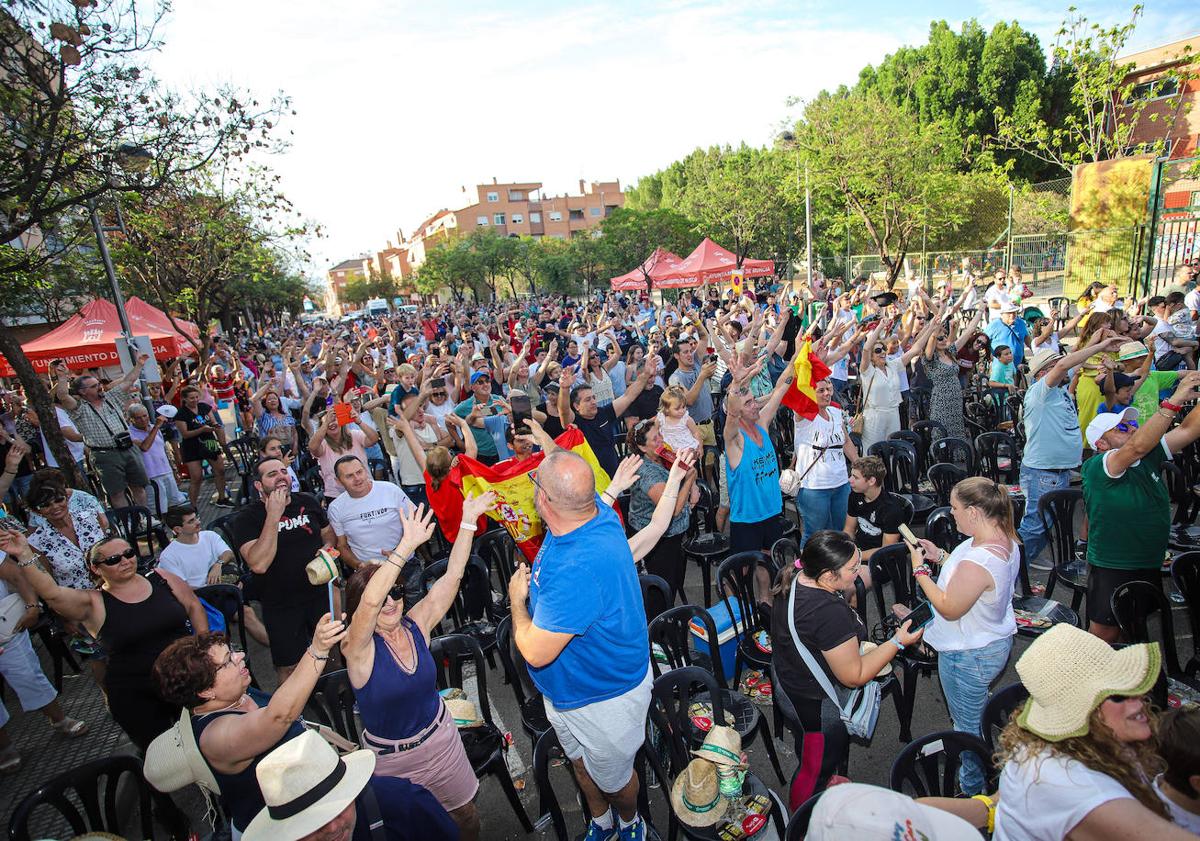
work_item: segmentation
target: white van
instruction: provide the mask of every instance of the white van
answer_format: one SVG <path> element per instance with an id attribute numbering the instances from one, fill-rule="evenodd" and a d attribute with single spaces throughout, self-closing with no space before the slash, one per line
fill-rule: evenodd
<path id="1" fill-rule="evenodd" d="M 368 301 L 365 309 L 368 316 L 372 317 L 387 316 L 390 311 L 389 305 L 385 299 L 381 298 L 375 298 Z"/>

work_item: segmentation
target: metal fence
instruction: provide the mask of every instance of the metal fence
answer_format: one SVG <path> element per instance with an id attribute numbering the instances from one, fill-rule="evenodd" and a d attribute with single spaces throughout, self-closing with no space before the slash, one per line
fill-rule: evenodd
<path id="1" fill-rule="evenodd" d="M 1158 162 L 1153 166 L 1147 217 L 1144 223 L 1120 228 L 1070 230 L 1071 177 L 1025 187 L 1009 186 L 1007 212 L 1001 219 L 1003 204 L 994 200 L 978 203 L 956 243 L 956 231 L 943 235 L 934 248 L 923 235 L 920 250 L 915 249 L 905 257 L 905 268 L 931 284 L 948 276 L 961 274 L 964 267 L 981 276 L 1002 268 L 1018 267 L 1036 295 L 1078 297 L 1094 281 L 1118 286 L 1124 296 L 1156 293 L 1172 285 L 1179 267 L 1200 256 L 1200 158 Z M 848 237 L 844 252 L 821 259 L 826 266 L 868 276 L 885 270 L 878 254 L 855 253 L 854 244 Z"/>

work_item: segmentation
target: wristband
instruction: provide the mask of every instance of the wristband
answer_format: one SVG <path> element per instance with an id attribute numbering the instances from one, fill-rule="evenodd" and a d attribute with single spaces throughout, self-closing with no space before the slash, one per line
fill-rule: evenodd
<path id="1" fill-rule="evenodd" d="M 601 499 L 605 501 L 610 504 L 615 501 L 615 497 L 613 497 L 607 490 L 600 494 Z"/>
<path id="2" fill-rule="evenodd" d="M 1177 413 L 1182 411 L 1184 407 L 1173 403 L 1164 399 L 1159 404 L 1161 408 Z"/>
<path id="3" fill-rule="evenodd" d="M 994 830 L 996 810 L 996 805 L 994 799 L 984 794 L 973 795 L 971 799 L 978 800 L 984 804 L 987 809 L 987 831 L 990 835 Z"/>
<path id="4" fill-rule="evenodd" d="M 27 603 L 23 606 L 27 609 L 25 610 L 36 609 L 40 613 L 41 611 L 40 604 L 36 603 Z"/>
<path id="5" fill-rule="evenodd" d="M 897 638 L 894 636 L 887 640 L 894 645 L 895 645 L 897 649 L 901 651 L 905 650 L 905 646 L 903 643 L 899 642 Z"/>
<path id="6" fill-rule="evenodd" d="M 927 576 L 931 576 L 932 572 L 931 568 L 927 564 L 923 564 L 913 569 L 913 573 L 914 577 Z"/>
<path id="7" fill-rule="evenodd" d="M 460 530 L 465 530 L 471 532 L 477 532 L 477 525 L 474 523 L 470 523 L 463 521 L 460 525 Z"/>
<path id="8" fill-rule="evenodd" d="M 20 568 L 26 568 L 37 564 L 42 556 L 41 553 L 37 553 L 27 561 L 18 561 L 16 565 Z"/>
<path id="9" fill-rule="evenodd" d="M 319 662 L 324 662 L 329 660 L 331 658 L 327 655 L 319 655 L 313 652 L 310 646 L 305 652 L 315 660 Z"/>

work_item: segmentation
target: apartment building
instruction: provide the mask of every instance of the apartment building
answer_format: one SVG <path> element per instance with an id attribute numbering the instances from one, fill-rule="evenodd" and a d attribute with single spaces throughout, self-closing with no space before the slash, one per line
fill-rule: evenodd
<path id="1" fill-rule="evenodd" d="M 1173 72 L 1192 64 L 1192 74 L 1200 70 L 1200 34 L 1192 37 L 1121 57 L 1118 62 L 1132 64 L 1134 69 L 1126 78 L 1126 84 L 1133 84 L 1126 102 L 1149 99 L 1130 140 L 1133 146 L 1157 141 L 1166 129 L 1167 148 L 1165 154 L 1173 159 L 1197 156 L 1200 136 L 1200 78 L 1193 77 L 1183 82 L 1182 93 L 1176 80 L 1172 78 Z"/>
<path id="2" fill-rule="evenodd" d="M 329 269 L 327 273 L 327 287 L 325 297 L 325 311 L 333 316 L 340 316 L 344 310 L 343 293 L 347 284 L 354 280 L 366 280 L 370 274 L 371 258 L 364 256 L 343 261 Z"/>
<path id="3" fill-rule="evenodd" d="M 587 182 L 581 178 L 577 195 L 544 195 L 541 182 L 499 182 L 495 178 L 491 184 L 476 185 L 472 196 L 464 187 L 462 200 L 470 202 L 458 210 L 441 210 L 421 223 L 406 243 L 408 264 L 414 268 L 422 263 L 429 249 L 453 236 L 470 234 L 474 230 L 487 230 L 506 236 L 552 237 L 566 239 L 597 226 L 604 218 L 623 205 L 625 200 L 619 181 Z"/>

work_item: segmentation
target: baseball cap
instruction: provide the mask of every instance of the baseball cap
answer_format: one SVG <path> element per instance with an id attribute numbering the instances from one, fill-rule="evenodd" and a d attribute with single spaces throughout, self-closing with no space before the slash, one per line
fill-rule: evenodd
<path id="1" fill-rule="evenodd" d="M 922 838 L 931 841 L 958 841 L 979 836 L 979 832 L 963 819 L 946 811 L 918 803 L 910 796 L 879 787 L 856 783 L 845 783 L 827 789 L 816 802 L 805 838 L 809 841 L 842 841 L 849 838 L 858 841 L 890 841 L 895 838 L 906 837 Z"/>
<path id="2" fill-rule="evenodd" d="M 1114 387 L 1118 389 L 1132 386 L 1136 381 L 1136 379 L 1122 372 L 1117 371 L 1113 373 Z"/>
<path id="3" fill-rule="evenodd" d="M 1000 313 L 1004 314 L 1009 313 L 1020 313 L 1020 307 L 1016 304 L 1010 301 L 1003 304 L 1000 309 Z"/>
<path id="4" fill-rule="evenodd" d="M 472 386 L 481 379 L 486 379 L 490 377 L 486 371 L 476 371 L 471 374 L 469 382 Z"/>
<path id="5" fill-rule="evenodd" d="M 1099 414 L 1087 425 L 1085 437 L 1090 447 L 1094 450 L 1099 439 L 1109 431 L 1113 429 L 1121 422 L 1127 420 L 1137 420 L 1139 416 L 1138 409 L 1130 407 L 1119 413 L 1105 413 Z"/>

